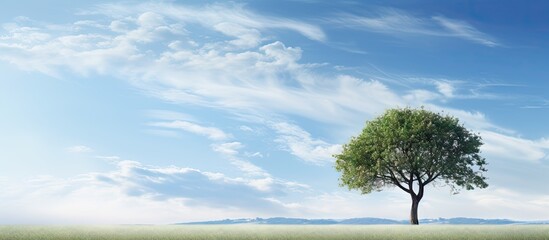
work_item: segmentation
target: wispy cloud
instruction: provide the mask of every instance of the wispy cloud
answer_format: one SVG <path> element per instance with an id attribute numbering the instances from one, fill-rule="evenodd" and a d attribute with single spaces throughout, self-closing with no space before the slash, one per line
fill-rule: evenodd
<path id="1" fill-rule="evenodd" d="M 193 8 L 161 2 L 125 6 L 121 4 L 102 5 L 87 14 L 101 14 L 101 21 L 77 21 L 63 26 L 38 24 L 26 21 L 3 25 L 3 34 L 0 38 L 1 59 L 25 69 L 57 76 L 103 74 L 126 80 L 147 94 L 172 103 L 210 108 L 241 116 L 259 116 L 260 120 L 247 122 L 238 128 L 244 134 L 272 131 L 276 145 L 301 160 L 328 167 L 333 161 L 331 155 L 340 151 L 341 145 L 336 141 L 319 137 L 297 123 L 289 123 L 288 116 L 319 122 L 349 132 L 341 135 L 356 134 L 356 125 L 391 107 L 420 106 L 454 115 L 475 131 L 480 131 L 486 143 L 482 149 L 492 163 L 502 159 L 520 163 L 536 164 L 548 160 L 549 143 L 547 139 L 533 140 L 519 137 L 512 131 L 499 127 L 480 111 L 448 108 L 438 104 L 444 100 L 466 98 L 462 83 L 445 79 L 430 79 L 402 90 L 387 84 L 402 81 L 395 78 L 385 82 L 379 75 L 363 78 L 337 73 L 326 73 L 323 64 L 303 62 L 303 49 L 272 39 L 270 29 L 294 31 L 314 41 L 324 41 L 326 37 L 319 27 L 295 20 L 263 16 L 249 11 L 240 6 L 215 5 Z M 183 220 L 198 220 L 233 217 L 255 217 L 259 214 L 294 214 L 302 216 L 334 217 L 387 216 L 400 219 L 403 211 L 409 209 L 409 202 L 400 200 L 401 195 L 391 192 L 383 197 L 363 197 L 353 193 L 316 193 L 311 196 L 290 193 L 309 191 L 308 185 L 278 178 L 262 168 L 269 152 L 259 152 L 217 125 L 205 124 L 184 113 L 164 110 L 152 110 L 145 113 L 155 121 L 151 124 L 154 134 L 175 136 L 183 131 L 203 136 L 211 140 L 211 148 L 240 171 L 237 176 L 178 166 L 153 166 L 134 161 L 124 161 L 117 157 L 97 157 L 113 163 L 112 171 L 89 173 L 70 179 L 46 177 L 36 179 L 26 187 L 19 188 L 4 181 L 0 183 L 0 200 L 7 207 L 0 209 L 0 219 L 24 217 L 28 219 L 64 219 L 71 223 L 171 223 Z M 411 35 L 453 37 L 492 47 L 499 46 L 499 42 L 466 22 L 440 16 L 421 18 L 399 11 L 388 10 L 369 17 L 346 15 L 337 20 L 351 27 L 393 35 Z M 526 214 L 522 209 L 513 209 L 512 216 L 542 216 L 549 200 L 538 194 L 505 201 L 499 200 L 518 194 L 496 191 L 492 194 L 467 195 L 455 202 L 464 205 L 457 210 L 441 197 L 426 201 L 424 206 L 427 214 L 458 214 L 464 209 L 478 210 L 488 206 L 504 208 L 525 202 L 529 204 Z M 387 213 L 385 196 L 389 196 L 394 208 Z M 74 146 L 73 152 L 88 152 L 87 146 Z M 42 207 L 35 206 L 36 199 L 40 199 Z"/>
<path id="2" fill-rule="evenodd" d="M 66 149 L 68 152 L 75 153 L 88 153 L 93 151 L 93 149 L 87 146 L 81 145 L 77 145 L 69 147 Z"/>
<path id="3" fill-rule="evenodd" d="M 530 103 L 525 104 L 520 108 L 529 109 L 544 109 L 549 108 L 549 100 L 543 99 L 545 98 L 539 99 L 539 97 L 530 97 L 529 101 Z"/>
<path id="4" fill-rule="evenodd" d="M 0 223 L 67 224 L 141 224 L 146 223 L 167 224 L 188 221 L 265 216 L 289 216 L 315 218 L 342 218 L 372 216 L 404 219 L 409 208 L 409 203 L 400 190 L 394 189 L 375 193 L 365 196 L 345 191 L 323 192 L 307 192 L 299 194 L 299 201 L 283 196 L 303 187 L 296 183 L 276 184 L 271 188 L 262 188 L 263 182 L 269 185 L 270 179 L 264 179 L 253 182 L 246 179 L 229 178 L 223 174 L 206 172 L 190 168 L 151 166 L 132 161 L 121 161 L 110 171 L 85 174 L 71 178 L 40 177 L 21 183 L 5 181 L 0 185 L 0 197 L 4 207 L 0 209 Z M 488 189 L 466 192 L 452 196 L 453 201 L 447 201 L 451 193 L 445 188 L 429 188 L 429 197 L 422 202 L 422 216 L 429 218 L 466 216 L 493 218 L 534 219 L 543 219 L 549 206 L 549 199 L 541 193 L 525 193 L 504 187 L 496 187 Z M 36 205 L 36 199 L 40 199 L 41 204 Z M 503 216 L 500 209 L 507 209 Z M 387 208 L 387 203 L 394 207 Z"/>
<path id="5" fill-rule="evenodd" d="M 295 31 L 313 40 L 324 41 L 326 37 L 324 32 L 320 27 L 300 21 L 284 18 L 272 17 L 264 15 L 260 15 L 245 9 L 243 5 L 235 4 L 213 4 L 202 7 L 194 7 L 163 3 L 144 3 L 133 6 L 129 6 L 121 4 L 104 4 L 98 5 L 95 9 L 81 12 L 81 14 L 97 14 L 108 15 L 115 18 L 120 18 L 138 12 L 152 12 L 161 13 L 170 18 L 187 23 L 197 23 L 209 28 L 213 26 L 214 29 L 224 34 L 236 38 L 228 43 L 243 47 L 248 47 L 257 45 L 261 40 L 260 31 L 271 29 L 283 29 Z"/>
<path id="6" fill-rule="evenodd" d="M 121 161 L 122 159 L 118 156 L 96 156 L 97 159 L 100 159 L 111 163 L 115 163 Z"/>
<path id="7" fill-rule="evenodd" d="M 246 152 L 244 153 L 246 157 L 261 158 L 263 158 L 264 157 L 262 153 L 260 152 Z"/>
<path id="8" fill-rule="evenodd" d="M 280 184 L 271 179 L 262 185 L 257 183 L 262 179 L 250 178 L 229 178 L 220 173 L 204 172 L 196 169 L 173 167 L 161 167 L 147 166 L 135 161 L 121 161 L 117 163 L 117 169 L 109 173 L 100 173 L 91 175 L 97 182 L 121 187 L 126 194 L 132 196 L 142 196 L 160 200 L 172 198 L 185 198 L 193 202 L 189 204 L 203 204 L 214 205 L 220 207 L 226 204 L 239 207 L 243 207 L 249 204 L 259 204 L 255 207 L 260 207 L 263 198 L 272 194 L 276 195 L 282 191 L 286 191 L 283 184 Z"/>
<path id="9" fill-rule="evenodd" d="M 484 33 L 465 21 L 447 18 L 442 16 L 422 17 L 418 17 L 410 14 L 404 11 L 393 9 L 384 9 L 368 16 L 362 16 L 350 14 L 341 14 L 337 17 L 331 18 L 328 21 L 341 26 L 362 30 L 383 33 L 391 35 L 400 36 L 405 34 L 414 35 L 449 37 L 459 38 L 490 47 L 500 46 L 501 44 L 496 41 L 494 37 Z"/>
<path id="10" fill-rule="evenodd" d="M 435 84 L 437 88 L 438 91 L 445 96 L 445 97 L 450 98 L 454 97 L 454 93 L 455 89 L 453 85 L 450 83 L 446 81 L 437 81 Z"/>
<path id="11" fill-rule="evenodd" d="M 406 12 L 393 9 L 384 9 L 386 10 L 376 12 L 373 16 L 361 16 L 347 13 L 341 14 L 338 17 L 330 18 L 329 22 L 339 24 L 343 27 L 348 27 L 371 31 L 391 34 L 402 33 L 419 34 L 434 35 L 438 35 L 437 32 L 432 30 L 431 23 L 427 20 L 422 18 L 418 18 L 408 14 Z"/>
<path id="12" fill-rule="evenodd" d="M 249 176 L 258 177 L 262 177 L 262 179 L 272 179 L 271 175 L 263 169 L 247 160 L 244 160 L 239 157 L 240 153 L 240 149 L 244 148 L 243 144 L 239 142 L 225 142 L 227 143 L 213 144 L 212 149 L 217 152 L 225 156 L 229 160 L 231 164 L 235 166 L 244 173 Z M 257 181 L 264 184 L 268 182 L 257 180 Z"/>
<path id="13" fill-rule="evenodd" d="M 482 131 L 481 134 L 485 143 L 485 144 L 482 148 L 483 152 L 497 158 L 502 159 L 500 158 L 522 161 L 530 161 L 537 162 L 547 160 L 547 156 L 549 156 L 549 141 L 546 139 L 532 140 L 498 133 L 489 131 Z"/>
<path id="14" fill-rule="evenodd" d="M 78 24 L 78 28 L 65 28 L 61 31 L 47 26 L 24 26 L 27 22 L 17 23 L 4 28 L 6 34 L 0 42 L 3 53 L 0 58 L 25 68 L 50 74 L 71 69 L 76 73 L 84 74 L 94 72 L 116 76 L 126 79 L 146 93 L 166 101 L 182 104 L 189 104 L 225 110 L 233 114 L 265 116 L 295 115 L 316 121 L 347 126 L 379 114 L 388 108 L 398 106 L 428 106 L 437 111 L 445 110 L 457 116 L 474 129 L 497 129 L 481 112 L 452 109 L 436 105 L 436 101 L 461 97 L 456 81 L 430 80 L 428 87 L 416 86 L 403 93 L 390 88 L 375 76 L 366 80 L 343 74 L 327 74 L 318 69 L 319 65 L 301 62 L 302 50 L 297 47 L 290 47 L 279 41 L 238 48 L 227 48 L 236 37 L 225 31 L 220 31 L 218 24 L 225 22 L 257 30 L 263 35 L 262 29 L 279 26 L 270 18 L 258 17 L 241 7 L 217 5 L 200 8 L 183 7 L 165 3 L 156 3 L 133 6 L 101 5 L 94 12 L 108 17 L 82 32 L 86 25 Z M 461 31 L 461 37 L 474 34 L 473 28 L 463 27 L 465 23 L 441 17 L 433 18 L 420 18 L 395 10 L 386 10 L 373 17 L 346 15 L 333 21 L 343 21 L 354 27 L 362 27 L 367 30 L 392 33 L 407 33 L 442 36 L 451 35 Z M 332 144 L 322 143 L 311 136 L 298 131 L 282 133 L 280 127 L 278 139 L 295 155 L 312 162 L 325 162 L 336 149 Z M 230 135 L 215 127 L 201 125 L 188 116 L 180 113 L 156 110 L 149 113 L 165 121 L 152 123 L 156 127 L 174 130 L 181 130 L 205 136 L 216 141 L 230 140 Z M 187 29 L 181 26 L 197 23 L 204 29 L 220 32 L 221 38 L 200 38 L 198 34 L 189 34 L 194 28 Z M 295 25 L 293 21 L 288 20 L 278 24 L 285 29 L 302 29 L 303 34 L 316 29 L 304 23 Z M 177 35 L 178 41 L 169 40 L 172 35 Z M 101 31 L 97 30 L 97 24 L 103 24 Z M 205 18 L 193 18 L 199 15 Z M 148 44 L 154 39 L 154 44 Z"/>
<path id="15" fill-rule="evenodd" d="M 237 168 L 248 177 L 253 177 L 252 184 L 264 189 L 269 189 L 271 184 L 274 184 L 275 182 L 271 175 L 263 169 L 249 161 L 241 158 L 240 149 L 246 147 L 242 143 L 237 141 L 227 142 L 221 142 L 233 137 L 232 135 L 226 133 L 220 129 L 211 127 L 207 127 L 194 123 L 177 120 L 169 122 L 157 122 L 149 124 L 150 126 L 182 130 L 207 137 L 215 142 L 211 146 L 212 150 L 224 156 L 231 164 Z M 192 118 L 192 117 L 169 111 L 152 111 L 151 117 L 169 119 L 178 119 L 182 117 L 188 118 Z M 246 154 L 242 156 L 253 157 L 263 156 L 259 153 L 250 155 Z M 171 135 L 172 131 L 166 134 Z M 153 131 L 157 131 L 157 129 L 153 129 Z M 276 180 L 277 181 L 284 182 L 280 180 Z"/>
<path id="16" fill-rule="evenodd" d="M 217 128 L 213 127 L 206 127 L 198 124 L 185 121 L 175 120 L 177 121 L 165 122 L 159 122 L 151 123 L 150 126 L 161 127 L 166 128 L 177 129 L 208 137 L 209 139 L 216 140 L 225 140 L 230 138 L 231 136 L 223 131 Z"/>
<path id="17" fill-rule="evenodd" d="M 303 53 L 300 48 L 288 46 L 279 41 L 237 48 L 226 48 L 236 38 L 228 32 L 217 29 L 220 23 L 230 23 L 259 31 L 263 40 L 263 29 L 274 27 L 295 30 L 313 38 L 319 38 L 311 25 L 280 19 L 280 23 L 275 23 L 274 19 L 257 16 L 241 7 L 218 5 L 201 8 L 193 8 L 163 3 L 132 6 L 101 5 L 93 12 L 107 17 L 90 28 L 80 23 L 78 28 L 72 28 L 77 23 L 69 24 L 61 31 L 49 26 L 24 26 L 29 22 L 21 22 L 5 26 L 6 33 L 0 41 L 0 49 L 4 50 L 0 58 L 24 68 L 48 73 L 56 73 L 70 69 L 77 73 L 84 74 L 94 72 L 116 76 L 126 79 L 146 93 L 166 101 L 182 104 L 189 104 L 225 110 L 233 114 L 267 116 L 294 115 L 321 122 L 347 126 L 379 114 L 388 108 L 398 106 L 427 106 L 436 111 L 444 110 L 457 116 L 474 129 L 497 129 L 481 112 L 447 108 L 436 105 L 436 101 L 462 97 L 455 81 L 431 80 L 428 87 L 415 87 L 406 92 L 398 92 L 374 76 L 366 80 L 343 74 L 325 74 L 313 63 L 304 63 L 300 60 Z M 334 20 L 371 31 L 446 36 L 458 35 L 469 40 L 482 35 L 465 23 L 442 17 L 418 18 L 397 10 L 385 10 L 372 17 L 346 15 Z M 337 148 L 300 131 L 282 132 L 278 125 L 279 140 L 295 155 L 312 162 L 324 162 Z M 156 127 L 181 130 L 205 136 L 215 141 L 224 141 L 230 139 L 230 135 L 215 127 L 201 125 L 184 114 L 157 110 L 149 113 L 165 121 L 152 123 Z M 200 38 L 198 34 L 189 34 L 194 28 L 184 28 L 185 24 L 197 24 L 203 29 L 215 31 L 222 35 L 218 38 Z M 171 40 L 172 35 L 177 35 L 178 41 Z M 103 24 L 99 32 L 97 24 Z"/>
<path id="18" fill-rule="evenodd" d="M 497 88 L 512 88 L 525 87 L 517 84 L 496 83 L 492 83 L 481 80 L 473 81 L 459 80 L 443 78 L 415 77 L 397 77 L 405 87 L 412 89 L 411 91 L 419 90 L 428 92 L 429 97 L 425 97 L 425 99 L 432 100 L 438 100 L 444 102 L 455 99 L 471 99 L 494 100 L 507 100 L 512 99 L 516 101 L 516 97 L 502 94 L 497 94 Z"/>
<path id="19" fill-rule="evenodd" d="M 239 129 L 245 132 L 252 132 L 255 130 L 250 127 L 245 125 L 241 125 Z"/>
<path id="20" fill-rule="evenodd" d="M 226 142 L 228 143 L 217 144 L 213 145 L 213 150 L 220 153 L 227 155 L 233 156 L 238 154 L 239 151 L 238 150 L 242 148 L 243 148 L 243 144 L 239 142 Z"/>
<path id="21" fill-rule="evenodd" d="M 493 47 L 499 46 L 500 44 L 496 42 L 493 38 L 487 34 L 480 31 L 468 23 L 464 21 L 451 19 L 440 16 L 436 16 L 431 18 L 438 22 L 442 26 L 447 29 L 450 36 L 454 36 L 478 43 L 486 46 Z"/>
<path id="22" fill-rule="evenodd" d="M 324 141 L 312 138 L 310 134 L 296 125 L 284 122 L 279 122 L 271 125 L 272 128 L 279 134 L 275 141 L 281 144 L 282 148 L 287 151 L 296 156 L 300 159 L 309 162 L 322 165 L 333 161 L 332 155 L 341 152 L 341 145 L 337 144 L 329 144 Z"/>
<path id="23" fill-rule="evenodd" d="M 30 27 L 15 25 L 7 31 L 6 36 L 0 43 L 0 47 L 4 52 L 0 58 L 28 70 L 34 70 L 56 76 L 68 70 L 85 75 L 92 73 L 107 74 L 122 77 L 151 95 L 167 101 L 225 109 L 235 112 L 258 112 L 262 114 L 277 112 L 296 114 L 324 121 L 338 121 L 345 124 L 352 117 L 377 113 L 388 106 L 399 103 L 399 97 L 378 81 L 358 79 L 350 76 L 318 74 L 315 70 L 319 65 L 299 62 L 303 51 L 299 48 L 287 46 L 280 41 L 239 48 L 228 48 L 234 38 L 226 31 L 219 32 L 222 36 L 214 38 L 201 38 L 199 34 L 189 34 L 189 29 L 181 30 L 181 25 L 194 23 L 200 21 L 201 30 L 215 30 L 221 22 L 234 23 L 251 29 L 280 24 L 285 22 L 252 17 L 242 8 L 229 8 L 214 12 L 211 8 L 219 10 L 224 6 L 219 6 L 197 9 L 183 7 L 171 9 L 172 4 L 155 4 L 150 7 L 138 6 L 123 8 L 117 5 L 101 5 L 99 12 L 113 18 L 99 23 L 106 27 L 101 29 L 79 27 L 57 30 L 42 25 Z M 289 29 L 306 29 L 308 25 L 298 25 Z M 341 116 L 336 119 L 327 116 L 333 115 Z M 360 102 L 371 102 L 367 107 Z M 178 41 L 170 40 L 176 34 Z M 45 37 L 28 37 L 37 34 Z M 212 20 L 195 20 L 208 18 Z"/>
<path id="24" fill-rule="evenodd" d="M 240 149 L 246 147 L 242 143 L 237 141 L 229 142 L 219 142 L 232 138 L 231 134 L 226 133 L 222 130 L 217 128 L 201 126 L 202 125 L 184 121 L 177 120 L 170 122 L 157 122 L 148 124 L 152 126 L 182 130 L 204 136 L 216 142 L 211 145 L 212 150 L 222 155 L 246 175 L 256 177 L 263 177 L 263 179 L 271 179 L 271 175 L 263 169 L 248 161 L 240 158 Z M 160 116 L 172 118 L 173 117 L 180 117 L 180 115 L 169 112 L 161 112 Z M 255 153 L 246 157 L 254 157 L 263 156 L 259 153 Z M 254 181 L 259 183 L 266 184 L 266 182 L 256 178 Z M 154 115 L 158 117 L 158 114 Z M 152 130 L 156 132 L 156 129 Z M 244 154 L 245 157 L 248 154 Z M 263 186 L 265 189 L 267 186 Z"/>
<path id="25" fill-rule="evenodd" d="M 188 114 L 183 113 L 174 111 L 163 110 L 159 110 L 158 109 L 154 110 L 147 110 L 146 112 L 146 116 L 156 119 L 163 120 L 172 121 L 179 120 L 195 122 L 197 121 L 194 117 Z"/>
<path id="26" fill-rule="evenodd" d="M 0 223 L 88 223 L 172 223 L 198 219 L 203 220 L 228 216 L 239 217 L 254 217 L 258 214 L 275 215 L 289 211 L 286 206 L 267 200 L 269 198 L 283 198 L 284 195 L 307 188 L 306 185 L 269 178 L 232 178 L 220 173 L 201 171 L 197 169 L 173 166 L 162 167 L 146 165 L 139 162 L 107 157 L 114 168 L 109 171 L 88 173 L 69 178 L 59 178 L 48 176 L 37 177 L 25 182 L 7 182 L 0 184 L 0 199 L 6 207 L 0 208 Z M 41 204 L 36 205 L 36 199 L 40 199 Z"/>

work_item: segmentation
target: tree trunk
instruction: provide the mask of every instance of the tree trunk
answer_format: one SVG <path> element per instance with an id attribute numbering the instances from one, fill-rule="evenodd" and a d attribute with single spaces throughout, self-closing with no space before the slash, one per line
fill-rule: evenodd
<path id="1" fill-rule="evenodd" d="M 419 224 L 418 215 L 418 207 L 420 199 L 416 196 L 413 196 L 412 194 L 412 203 L 410 217 L 410 224 L 414 225 L 418 225 Z"/>

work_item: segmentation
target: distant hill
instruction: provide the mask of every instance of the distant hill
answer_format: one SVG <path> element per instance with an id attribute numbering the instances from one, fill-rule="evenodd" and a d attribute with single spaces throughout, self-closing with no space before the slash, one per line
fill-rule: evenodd
<path id="1" fill-rule="evenodd" d="M 380 218 L 362 218 L 340 219 L 311 219 L 293 218 L 276 217 L 272 218 L 252 218 L 230 219 L 197 222 L 179 223 L 177 224 L 194 225 L 205 225 L 228 224 L 250 224 L 293 225 L 374 225 L 406 224 L 408 224 L 408 220 L 395 220 Z M 468 218 L 440 218 L 436 219 L 421 219 L 419 224 L 466 224 L 477 225 L 481 224 L 490 225 L 519 224 L 549 224 L 549 221 L 517 221 L 506 219 L 490 219 Z"/>

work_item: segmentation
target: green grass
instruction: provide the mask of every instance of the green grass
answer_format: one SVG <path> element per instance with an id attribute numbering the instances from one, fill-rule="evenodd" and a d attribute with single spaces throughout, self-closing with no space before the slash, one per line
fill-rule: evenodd
<path id="1" fill-rule="evenodd" d="M 252 239 L 300 239 L 343 239 L 347 240 L 358 239 L 472 239 L 544 239 L 549 240 L 549 225 L 509 225 L 487 226 L 423 225 L 418 226 L 384 225 L 354 226 L 328 225 L 307 226 L 251 225 L 223 225 L 193 226 L 182 226 L 0 226 L 0 240 L 15 240 L 25 239 L 40 240 L 56 240 L 73 239 L 77 240 L 92 239 L 136 240 L 155 239 L 161 240 L 176 239 L 193 239 L 197 240 L 208 239 L 228 240 L 233 239 L 245 240 Z"/>

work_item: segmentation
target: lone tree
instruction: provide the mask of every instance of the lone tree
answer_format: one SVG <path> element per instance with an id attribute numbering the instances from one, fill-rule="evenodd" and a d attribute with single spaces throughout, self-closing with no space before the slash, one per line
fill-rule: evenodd
<path id="1" fill-rule="evenodd" d="M 386 187 L 396 186 L 410 195 L 412 201 L 410 217 L 410 224 L 419 224 L 417 211 L 419 203 L 423 197 L 425 186 L 430 183 L 441 181 L 450 186 L 454 193 L 458 193 L 460 187 L 470 191 L 476 187 L 487 188 L 486 178 L 482 173 L 487 171 L 485 159 L 479 155 L 479 149 L 482 144 L 480 136 L 470 132 L 459 123 L 457 118 L 442 115 L 422 109 L 390 109 L 381 116 L 367 123 L 361 134 L 352 138 L 348 144 L 344 145 L 341 153 L 334 155 L 336 159 L 336 169 L 342 173 L 340 180 L 342 186 L 346 186 L 350 189 L 359 189 L 364 195 L 375 190 L 380 191 Z"/>

